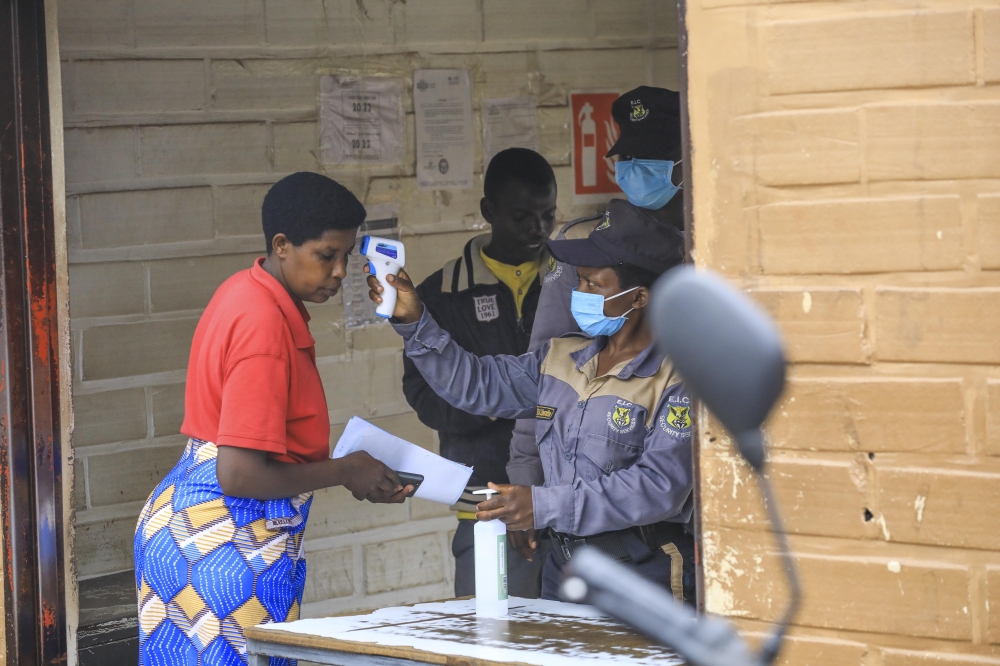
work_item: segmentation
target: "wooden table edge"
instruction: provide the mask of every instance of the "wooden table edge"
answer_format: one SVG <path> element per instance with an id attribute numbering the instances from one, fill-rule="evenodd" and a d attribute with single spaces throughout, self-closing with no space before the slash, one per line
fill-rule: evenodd
<path id="1" fill-rule="evenodd" d="M 427 652 L 406 646 L 389 646 L 371 642 L 349 641 L 275 629 L 267 629 L 260 626 L 245 629 L 246 638 L 259 642 L 300 647 L 307 647 L 341 652 L 358 655 L 368 655 L 401 659 L 442 666 L 461 664 L 463 666 L 537 666 L 523 662 L 500 661 L 489 660 L 461 655 L 446 655 Z"/>

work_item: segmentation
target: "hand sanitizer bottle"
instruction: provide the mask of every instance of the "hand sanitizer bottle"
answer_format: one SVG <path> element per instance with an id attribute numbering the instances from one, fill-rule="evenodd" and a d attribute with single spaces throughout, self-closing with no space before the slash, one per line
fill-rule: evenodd
<path id="1" fill-rule="evenodd" d="M 475 575 L 476 587 L 476 615 L 482 617 L 505 617 L 508 611 L 506 525 L 498 519 L 489 521 L 477 521 L 474 527 Z M 491 489 L 473 491 L 474 493 L 485 495 L 488 501 L 496 491 Z"/>

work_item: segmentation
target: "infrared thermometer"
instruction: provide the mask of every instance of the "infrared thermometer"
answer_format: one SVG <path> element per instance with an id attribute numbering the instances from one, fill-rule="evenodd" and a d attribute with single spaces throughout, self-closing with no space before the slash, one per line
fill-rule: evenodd
<path id="1" fill-rule="evenodd" d="M 397 289 L 386 280 L 389 275 L 395 276 L 405 264 L 405 253 L 404 246 L 400 241 L 365 235 L 362 239 L 360 253 L 367 259 L 370 274 L 375 276 L 382 288 L 382 303 L 377 306 L 376 313 L 379 317 L 390 318 L 393 314 L 397 297 Z"/>

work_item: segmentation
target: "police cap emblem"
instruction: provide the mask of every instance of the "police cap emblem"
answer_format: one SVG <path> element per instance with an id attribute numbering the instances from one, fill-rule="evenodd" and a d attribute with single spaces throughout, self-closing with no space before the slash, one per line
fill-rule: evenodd
<path id="1" fill-rule="evenodd" d="M 630 121 L 637 122 L 645 119 L 649 115 L 649 111 L 643 106 L 642 100 L 635 100 L 631 102 Z"/>

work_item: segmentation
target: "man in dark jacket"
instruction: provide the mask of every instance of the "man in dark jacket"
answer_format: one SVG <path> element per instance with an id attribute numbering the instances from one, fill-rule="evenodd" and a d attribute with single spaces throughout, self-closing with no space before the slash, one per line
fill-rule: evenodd
<path id="1" fill-rule="evenodd" d="M 541 155 L 528 149 L 512 148 L 498 153 L 490 162 L 485 175 L 481 212 L 492 231 L 468 241 L 461 256 L 452 260 L 418 286 L 416 291 L 437 322 L 464 348 L 478 355 L 523 354 L 528 350 L 540 289 L 539 272 L 548 260 L 544 246 L 555 224 L 557 188 L 553 170 Z M 404 359 L 403 393 L 423 424 L 438 431 L 441 456 L 473 467 L 474 472 L 460 501 L 452 508 L 458 512 L 459 524 L 451 547 L 456 560 L 455 585 L 456 596 L 475 595 L 473 532 L 476 504 L 483 499 L 471 494 L 473 490 L 486 487 L 487 482 L 508 483 L 507 467 L 514 421 L 471 415 L 452 407 L 434 393 L 409 359 Z M 508 551 L 508 590 L 512 596 L 535 598 L 539 595 L 541 558 L 527 559 L 511 547 Z"/>

